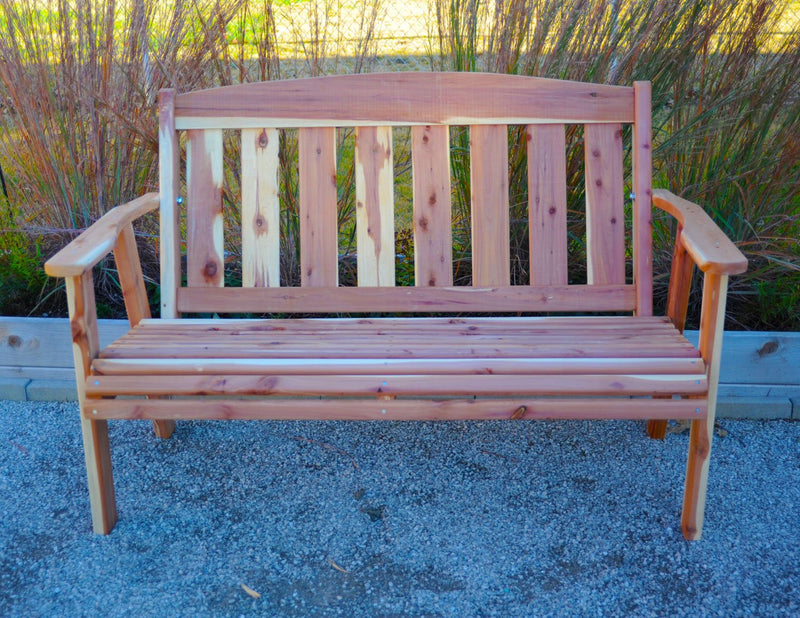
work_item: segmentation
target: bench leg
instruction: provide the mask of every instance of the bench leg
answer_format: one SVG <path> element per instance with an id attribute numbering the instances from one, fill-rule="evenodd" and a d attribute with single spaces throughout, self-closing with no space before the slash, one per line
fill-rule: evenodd
<path id="1" fill-rule="evenodd" d="M 708 398 L 708 414 L 706 418 L 693 421 L 691 425 L 682 517 L 682 529 L 686 540 L 700 540 L 702 532 L 710 458 L 714 427 L 721 356 L 721 350 L 727 290 L 727 276 L 707 273 L 704 278 L 699 347 L 707 368 L 709 389 Z"/>
<path id="2" fill-rule="evenodd" d="M 654 439 L 665 440 L 667 425 L 668 421 L 664 420 L 649 420 L 647 423 L 647 432 L 650 438 Z"/>
<path id="3" fill-rule="evenodd" d="M 169 420 L 154 420 L 153 422 L 154 430 L 156 437 L 163 439 L 167 439 L 171 437 L 174 431 L 175 427 L 175 421 Z"/>
<path id="4" fill-rule="evenodd" d="M 108 534 L 116 524 L 117 516 L 109 443 L 107 422 L 81 418 L 81 424 L 91 508 L 91 513 L 94 532 L 98 534 Z"/>

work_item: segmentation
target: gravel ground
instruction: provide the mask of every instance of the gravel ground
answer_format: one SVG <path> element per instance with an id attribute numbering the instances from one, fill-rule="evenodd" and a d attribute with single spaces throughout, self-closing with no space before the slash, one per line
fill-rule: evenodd
<path id="1" fill-rule="evenodd" d="M 342 422 L 184 422 L 171 440 L 157 441 L 147 422 L 110 423 L 120 521 L 106 538 L 91 533 L 76 404 L 0 402 L 0 616 L 187 616 L 204 615 L 335 616 L 720 615 L 797 616 L 800 612 L 800 422 L 723 421 L 726 436 L 715 439 L 703 541 L 687 544 L 680 535 L 679 518 L 687 435 L 671 434 L 665 442 L 647 440 L 639 423 L 627 422 L 346 423 Z"/>

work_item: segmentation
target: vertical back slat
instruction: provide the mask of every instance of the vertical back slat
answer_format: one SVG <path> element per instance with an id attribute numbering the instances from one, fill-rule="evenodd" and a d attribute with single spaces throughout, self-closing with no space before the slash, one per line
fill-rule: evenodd
<path id="1" fill-rule="evenodd" d="M 567 210 L 565 128 L 563 124 L 547 125 L 528 125 L 527 130 L 527 142 L 529 213 L 530 285 L 566 285 L 568 281 L 567 252 Z"/>
<path id="2" fill-rule="evenodd" d="M 510 242 L 508 196 L 508 164 L 507 127 L 503 125 L 475 125 L 470 127 L 470 149 L 472 248 L 472 284 L 479 287 L 502 286 L 510 284 Z"/>
<path id="3" fill-rule="evenodd" d="M 278 192 L 278 131 L 274 129 L 243 129 L 241 135 L 242 182 L 242 284 L 246 287 L 279 287 L 280 269 L 279 203 Z"/>
<path id="4" fill-rule="evenodd" d="M 392 127 L 357 127 L 355 161 L 358 286 L 395 286 L 394 211 L 394 197 L 392 135 Z"/>
<path id="5" fill-rule="evenodd" d="M 436 125 L 432 126 L 413 126 L 411 130 L 412 144 L 413 194 L 415 267 L 415 286 L 451 286 L 453 282 L 452 263 L 451 196 L 449 152 L 449 134 L 447 126 Z"/>
<path id="6" fill-rule="evenodd" d="M 188 247 L 187 270 L 187 282 L 190 287 L 223 287 L 224 281 L 222 195 L 223 161 L 222 130 L 189 130 L 187 142 L 187 184 L 188 188 L 187 221 L 187 243 Z"/>
<path id="7" fill-rule="evenodd" d="M 180 236 L 178 197 L 179 165 L 179 145 L 175 125 L 174 106 L 175 90 L 165 89 L 159 93 L 159 176 L 160 198 L 160 279 L 161 286 L 160 299 L 160 315 L 164 318 L 177 318 L 177 289 L 181 281 Z"/>
<path id="8" fill-rule="evenodd" d="M 301 285 L 314 287 L 338 286 L 337 202 L 335 146 L 336 133 L 334 127 L 299 128 L 299 193 Z"/>
<path id="9" fill-rule="evenodd" d="M 585 129 L 585 151 L 587 266 L 589 284 L 625 284 L 624 204 L 622 132 L 620 124 L 586 124 Z"/>
<path id="10" fill-rule="evenodd" d="M 636 315 L 652 315 L 652 190 L 651 181 L 652 159 L 651 134 L 651 82 L 634 82 L 634 111 L 632 176 L 633 174 L 633 190 L 635 194 L 633 217 L 633 277 L 636 288 L 637 308 Z"/>

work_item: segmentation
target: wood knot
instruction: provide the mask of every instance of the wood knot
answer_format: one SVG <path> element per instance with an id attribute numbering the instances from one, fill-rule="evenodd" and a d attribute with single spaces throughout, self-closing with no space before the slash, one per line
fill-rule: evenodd
<path id="1" fill-rule="evenodd" d="M 527 411 L 527 407 L 523 405 L 514 410 L 511 416 L 511 420 L 518 420 L 523 419 Z"/>
<path id="2" fill-rule="evenodd" d="M 214 278 L 218 271 L 218 267 L 216 263 L 212 261 L 206 263 L 203 271 L 205 278 L 210 279 Z"/>
<path id="3" fill-rule="evenodd" d="M 266 130 L 262 130 L 258 137 L 258 147 L 262 149 L 266 149 L 269 143 L 269 139 Z"/>
<path id="4" fill-rule="evenodd" d="M 612 225 L 617 223 L 617 219 L 614 217 L 612 217 L 610 221 L 610 222 Z"/>
<path id="5" fill-rule="evenodd" d="M 437 202 L 437 197 L 435 193 L 434 193 L 429 196 L 428 202 L 430 206 L 434 206 Z"/>
<path id="6" fill-rule="evenodd" d="M 550 215 L 552 215 L 556 214 L 557 209 L 553 206 L 551 206 L 548 211 Z"/>
<path id="7" fill-rule="evenodd" d="M 16 335 L 12 335 L 7 338 L 7 343 L 9 347 L 14 348 L 19 348 L 22 346 L 23 342 L 22 338 Z"/>
<path id="8" fill-rule="evenodd" d="M 602 185 L 602 181 L 601 179 L 597 179 L 595 182 L 596 186 L 601 187 Z"/>
<path id="9" fill-rule="evenodd" d="M 595 157 L 600 157 L 601 155 L 601 153 L 599 149 L 595 149 L 592 151 L 592 155 Z"/>
<path id="10" fill-rule="evenodd" d="M 429 136 L 426 133 L 424 136 L 423 134 L 422 140 L 423 144 L 427 144 L 430 140 Z"/>
<path id="11" fill-rule="evenodd" d="M 428 220 L 427 218 L 423 216 L 418 221 L 419 227 L 423 230 L 427 230 L 428 228 Z"/>
<path id="12" fill-rule="evenodd" d="M 775 353 L 779 348 L 779 342 L 776 340 L 772 340 L 765 343 L 757 352 L 758 356 L 761 357 Z"/>

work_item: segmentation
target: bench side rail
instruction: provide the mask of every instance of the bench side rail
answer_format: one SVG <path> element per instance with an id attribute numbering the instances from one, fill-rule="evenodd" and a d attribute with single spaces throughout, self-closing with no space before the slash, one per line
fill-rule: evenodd
<path id="1" fill-rule="evenodd" d="M 175 236 L 180 220 L 177 194 L 162 200 L 162 286 L 162 316 L 201 312 L 503 312 L 622 311 L 651 316 L 649 85 L 642 82 L 631 88 L 502 75 L 437 73 L 352 75 L 242 85 L 178 95 L 166 90 L 161 97 L 162 186 L 175 187 L 179 171 L 176 161 L 180 130 L 186 133 L 186 287 L 179 286 L 182 238 Z M 569 283 L 568 219 L 583 213 L 567 212 L 567 130 L 572 124 L 581 133 L 585 157 L 586 280 Z M 469 264 L 472 285 L 454 286 L 454 231 L 451 127 L 466 125 L 469 137 Z M 528 257 L 526 285 L 512 285 L 509 178 L 509 137 L 526 140 Z M 341 230 L 338 222 L 343 177 L 354 178 L 357 291 L 339 284 Z M 281 283 L 280 252 L 297 250 L 280 244 L 286 183 L 295 181 L 299 231 L 299 287 Z M 396 204 L 394 127 L 410 127 L 412 206 Z M 226 173 L 241 179 L 241 240 L 225 239 L 222 207 Z M 647 198 L 636 202 L 627 234 L 623 126 L 634 125 L 633 187 Z M 413 233 L 414 286 L 395 286 L 398 263 L 412 256 L 398 256 L 394 241 L 401 224 Z M 241 287 L 225 287 L 226 247 L 241 247 Z M 283 131 L 297 132 L 297 159 L 281 163 Z M 241 148 L 236 170 L 224 170 L 230 138 Z M 342 130 L 353 133 L 352 155 L 342 147 Z"/>

